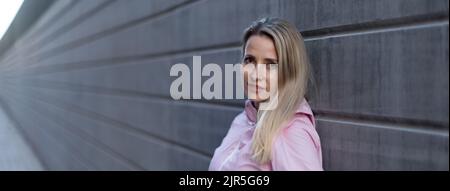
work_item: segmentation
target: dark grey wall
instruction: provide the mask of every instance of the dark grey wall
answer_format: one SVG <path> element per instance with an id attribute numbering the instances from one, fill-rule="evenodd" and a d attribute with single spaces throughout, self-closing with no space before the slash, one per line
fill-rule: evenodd
<path id="1" fill-rule="evenodd" d="M 276 16 L 284 18 L 295 24 L 304 35 L 314 70 L 317 90 L 311 100 L 323 146 L 324 166 L 325 170 L 448 170 L 449 85 L 448 0 L 221 0 L 141 0 L 119 1 L 58 0 L 0 57 L 0 103 L 23 132 L 48 170 L 81 170 L 85 169 L 104 170 L 206 170 L 213 152 L 226 133 L 232 120 L 242 109 L 242 101 L 173 101 L 169 95 L 169 87 L 174 78 L 169 76 L 170 66 L 177 63 L 192 64 L 192 55 L 201 55 L 203 64 L 212 62 L 222 64 L 238 62 L 242 30 L 254 20 L 263 16 Z"/>

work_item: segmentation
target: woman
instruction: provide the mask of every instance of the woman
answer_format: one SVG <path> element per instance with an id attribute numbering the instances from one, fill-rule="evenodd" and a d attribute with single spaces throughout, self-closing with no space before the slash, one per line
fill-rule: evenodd
<path id="1" fill-rule="evenodd" d="M 306 92 L 309 76 L 309 64 L 302 36 L 295 27 L 283 20 L 275 18 L 265 18 L 255 22 L 244 31 L 243 46 L 244 85 L 246 94 L 250 99 L 246 101 L 244 111 L 235 118 L 225 138 L 215 152 L 208 170 L 323 170 L 320 140 L 315 128 L 315 121 L 314 116 L 304 96 Z M 261 92 L 269 92 L 269 97 L 263 96 Z M 268 70 L 260 72 L 260 65 Z M 264 104 L 271 106 L 265 109 L 261 108 Z M 278 83 L 272 83 L 275 79 Z"/>

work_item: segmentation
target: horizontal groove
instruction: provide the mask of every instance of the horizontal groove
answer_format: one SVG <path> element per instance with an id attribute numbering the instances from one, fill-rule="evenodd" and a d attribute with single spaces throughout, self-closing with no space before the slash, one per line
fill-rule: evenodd
<path id="1" fill-rule="evenodd" d="M 46 22 L 39 27 L 40 28 L 34 29 L 32 28 L 33 31 L 29 31 L 23 36 L 21 38 L 22 43 L 18 44 L 15 45 L 19 47 L 25 44 L 32 44 L 31 39 L 35 39 L 38 37 L 35 37 L 46 30 L 44 29 L 48 29 L 48 25 L 52 24 L 62 18 L 64 14 L 66 14 L 76 3 L 81 1 L 74 0 L 71 0 L 71 2 L 63 8 Z M 11 65 L 11 62 L 18 57 L 17 53 L 7 52 L 8 54 L 7 58 L 3 57 L 0 57 L 0 63 L 4 63 L 3 67 L 0 64 L 0 68 L 5 67 L 8 65 Z M 29 47 L 20 47 L 24 49 L 29 49 Z M 57 3 L 55 2 L 52 4 L 54 5 Z M 52 7 L 48 8 L 52 10 Z"/>
<path id="2" fill-rule="evenodd" d="M 223 51 L 239 50 L 240 42 L 233 42 L 235 43 L 217 45 L 213 45 L 205 47 L 200 47 L 195 49 L 183 50 L 179 50 L 168 52 L 148 54 L 137 55 L 120 57 L 116 57 L 86 61 L 71 62 L 62 64 L 40 65 L 24 69 L 25 73 L 21 71 L 21 74 L 33 75 L 38 74 L 45 74 L 78 70 L 103 67 L 106 66 L 112 66 L 124 64 L 135 61 L 141 61 L 145 60 L 152 61 L 163 59 L 173 59 L 191 56 L 195 54 L 208 54 Z M 15 70 L 9 73 L 14 74 Z"/>
<path id="3" fill-rule="evenodd" d="M 143 136 L 150 139 L 159 141 L 168 145 L 177 147 L 181 149 L 189 151 L 193 153 L 197 154 L 202 157 L 211 158 L 212 154 L 190 146 L 191 145 L 186 145 L 156 134 L 133 126 L 125 122 L 120 121 L 86 109 L 80 107 L 74 104 L 68 103 L 64 101 L 58 100 L 57 98 L 53 98 L 52 101 L 46 100 L 35 95 L 36 96 L 30 96 L 34 99 L 38 99 L 43 102 L 47 103 L 56 107 L 64 109 L 78 114 L 85 117 L 95 120 L 101 121 L 105 123 L 110 124 L 114 127 L 131 133 L 137 136 Z"/>
<path id="4" fill-rule="evenodd" d="M 62 45 L 54 48 L 47 51 L 47 53 L 43 53 L 44 56 L 40 58 L 46 58 L 54 56 L 56 51 L 56 54 L 64 52 L 83 45 L 110 35 L 119 32 L 148 21 L 155 20 L 172 12 L 179 9 L 184 8 L 200 0 L 190 0 L 175 5 L 161 11 L 124 23 L 93 34 Z M 38 60 L 39 62 L 43 60 Z"/>
<path id="5" fill-rule="evenodd" d="M 307 31 L 301 32 L 305 39 L 305 41 L 310 41 L 326 39 L 331 38 L 336 38 L 349 36 L 366 35 L 376 33 L 391 32 L 395 31 L 416 29 L 448 25 L 449 21 L 449 17 L 448 12 L 436 12 L 438 13 L 433 13 L 421 15 L 417 15 L 405 17 L 388 19 L 361 23 L 356 23 L 352 24 L 333 27 L 330 27 Z"/>
<path id="6" fill-rule="evenodd" d="M 109 5 L 117 1 L 118 0 L 107 0 L 102 3 L 98 5 L 84 14 L 71 21 L 67 23 L 50 34 L 46 36 L 31 43 L 31 45 L 27 48 L 26 52 L 32 52 L 34 48 L 34 50 L 38 50 L 47 45 L 52 41 L 61 35 L 80 24 L 91 17 L 92 16 L 96 14 L 101 10 L 105 8 Z M 32 57 L 36 57 L 38 55 L 32 55 L 27 59 L 31 60 Z M 7 68 L 14 65 L 14 61 L 13 64 L 9 64 L 5 66 Z M 42 45 L 38 44 L 42 42 L 46 42 Z M 57 50 L 59 49 L 55 49 L 55 51 Z"/>
<path id="7" fill-rule="evenodd" d="M 404 131 L 425 134 L 436 136 L 443 136 L 448 138 L 449 134 L 449 130 L 436 129 L 432 129 L 420 128 L 415 126 L 405 125 L 397 125 L 399 124 L 394 125 L 389 123 L 367 121 L 351 119 L 346 119 L 344 120 L 340 118 L 320 116 L 316 120 L 320 122 L 321 121 L 335 123 L 337 124 L 354 125 L 359 127 L 363 127 L 374 128 L 391 130 Z"/>
<path id="8" fill-rule="evenodd" d="M 22 3 L 10 25 L 5 32 L 3 36 L 0 40 L 0 59 L 3 59 L 6 53 L 10 53 L 9 49 L 12 49 L 18 40 L 26 34 L 26 33 L 35 22 L 40 19 L 42 15 L 54 2 L 54 0 L 42 0 L 40 1 L 25 1 Z"/>
<path id="9" fill-rule="evenodd" d="M 184 8 L 200 0 L 190 0 L 175 5 L 158 12 L 124 23 L 107 29 L 99 32 L 68 43 L 54 48 L 48 51 L 47 56 L 44 52 L 44 58 L 51 57 L 55 51 L 57 53 L 65 52 L 72 49 L 91 42 L 100 39 L 104 37 L 118 32 L 140 24 L 148 21 L 157 19 L 179 9 Z"/>
<path id="10" fill-rule="evenodd" d="M 387 129 L 395 129 L 405 131 L 410 131 L 423 133 L 430 134 L 446 135 L 448 138 L 449 129 L 449 125 L 435 122 L 431 121 L 427 121 L 407 118 L 389 118 L 380 116 L 359 114 L 349 114 L 334 112 L 328 112 L 320 110 L 320 111 L 315 110 L 314 113 L 318 120 L 331 122 L 345 124 L 356 124 L 360 126 L 366 126 L 382 128 Z"/>
<path id="11" fill-rule="evenodd" d="M 143 167 L 142 166 L 137 164 L 133 161 L 120 153 L 114 149 L 100 141 L 93 139 L 95 138 L 89 138 L 92 140 L 87 140 L 85 136 L 92 137 L 92 136 L 85 133 L 81 133 L 74 131 L 74 130 L 73 126 L 68 131 L 72 134 L 79 137 L 95 147 L 102 150 L 103 151 L 113 157 L 117 159 L 121 160 L 121 162 L 130 166 L 135 170 L 148 170 Z M 192 155 L 194 155 L 198 157 L 202 157 L 205 159 L 210 160 L 212 156 L 206 156 L 206 157 L 199 153 L 191 150 L 189 148 L 176 146 L 172 148 L 178 148 L 184 150 L 181 152 L 188 152 Z M 46 101 L 41 100 L 43 99 L 39 99 L 31 98 L 39 102 L 46 103 L 52 105 L 52 107 L 54 107 L 83 116 L 83 115 L 75 111 L 69 110 L 66 108 L 60 107 L 54 104 L 52 104 Z M 50 117 L 53 121 L 54 123 L 63 124 L 65 123 L 61 122 L 57 122 L 56 121 L 53 114 L 53 118 L 51 115 Z M 158 142 L 162 140 L 160 140 L 156 141 L 152 140 L 155 144 L 167 144 L 167 142 Z M 37 111 L 39 110 L 33 108 L 33 110 L 37 113 L 41 113 Z M 137 135 L 143 137 L 148 138 L 148 137 L 141 135 Z M 23 95 L 21 95 L 24 99 L 26 96 L 22 94 Z M 170 146 L 174 146 L 173 144 L 169 143 Z M 59 118 L 60 121 L 64 121 L 64 120 Z M 90 118 L 95 120 L 97 119 L 95 118 Z M 137 134 L 131 133 L 135 136 Z M 23 101 L 22 104 L 26 105 Z M 11 96 L 15 98 L 17 96 Z M 47 111 L 46 114 L 50 114 Z M 129 132 L 130 131 L 126 130 L 125 131 Z M 122 128 L 121 131 L 124 131 Z"/>
<path id="12" fill-rule="evenodd" d="M 63 82 L 57 82 L 53 81 L 41 80 L 32 79 L 32 80 L 26 82 L 22 82 L 21 86 L 22 85 L 39 88 L 57 90 L 65 90 L 71 92 L 83 92 L 93 94 L 106 95 L 110 96 L 125 97 L 136 99 L 153 100 L 158 100 L 166 102 L 169 101 L 184 103 L 196 103 L 201 104 L 207 106 L 213 105 L 219 107 L 223 109 L 234 109 L 238 107 L 244 107 L 244 100 L 242 100 L 242 103 L 236 102 L 239 100 L 233 99 L 237 101 L 227 100 L 226 101 L 220 100 L 213 100 L 195 99 L 187 100 L 189 99 L 174 100 L 170 97 L 162 94 L 157 94 L 138 91 L 120 89 L 104 87 L 89 85 L 82 85 L 73 83 Z M 15 86 L 11 82 L 10 85 Z"/>
<path id="13" fill-rule="evenodd" d="M 304 35 L 305 41 L 310 41 L 331 38 L 349 36 L 354 36 L 358 35 L 401 30 L 419 28 L 435 26 L 448 25 L 448 12 L 440 12 L 437 13 L 390 19 L 354 24 L 323 28 L 315 30 L 306 31 L 300 32 Z M 88 43 L 114 33 L 152 19 L 157 16 L 150 15 L 146 17 L 138 19 L 129 23 L 126 23 L 84 38 L 76 40 L 71 44 L 77 44 L 80 46 L 86 43 Z M 130 56 L 133 57 L 141 58 L 150 57 L 162 57 L 175 54 L 178 52 L 187 52 L 193 50 L 180 50 L 176 51 L 170 51 L 159 53 L 155 53 L 147 54 L 150 56 L 142 55 Z M 185 2 L 161 13 L 157 13 L 158 16 L 186 5 L 191 4 L 191 2 Z M 54 48 L 54 51 L 49 51 L 51 55 L 56 51 L 61 51 L 68 47 L 73 47 L 69 43 L 68 45 L 64 45 Z M 231 42 L 222 46 L 228 46 L 228 44 L 236 44 L 236 47 L 240 46 L 241 42 Z M 44 58 L 51 56 L 47 54 Z M 196 48 L 200 50 L 204 48 Z"/>
<path id="14" fill-rule="evenodd" d="M 50 169 L 48 164 L 47 164 L 45 160 L 43 160 L 42 154 L 36 147 L 34 143 L 30 138 L 28 133 L 25 132 L 25 130 L 21 124 L 17 119 L 11 108 L 7 102 L 6 102 L 2 96 L 2 94 L 0 94 L 0 107 L 4 110 L 6 114 L 10 119 L 13 123 L 15 128 L 17 128 L 27 144 L 28 145 L 30 146 L 33 153 L 36 156 L 43 167 L 44 170 L 48 170 Z"/>
<path id="15" fill-rule="evenodd" d="M 50 25 L 55 23 L 60 19 L 72 8 L 79 2 L 82 2 L 78 0 L 71 0 L 68 4 L 63 7 L 49 19 L 38 28 L 35 30 L 29 32 L 34 32 L 29 35 L 24 37 L 27 39 L 34 39 L 38 38 L 35 36 L 41 34 L 50 27 Z M 32 41 L 31 44 L 34 44 Z M 52 7 L 51 7 L 49 8 L 54 8 Z M 26 48 L 29 49 L 29 48 L 30 47 Z"/>
<path id="16" fill-rule="evenodd" d="M 68 152 L 68 151 L 64 149 L 63 151 L 61 148 L 58 148 L 58 150 L 62 151 L 71 156 L 72 159 L 74 159 L 80 163 L 86 169 L 88 169 L 99 170 L 90 164 L 86 162 L 88 161 L 84 158 L 74 154 L 72 152 Z M 52 139 L 57 142 L 59 141 L 58 138 L 52 135 L 46 131 L 44 131 L 44 129 L 40 127 L 36 127 L 46 136 L 44 137 L 50 137 L 50 139 Z M 23 126 L 20 127 L 23 128 Z"/>
<path id="17" fill-rule="evenodd" d="M 196 103 L 205 106 L 215 106 L 224 109 L 243 109 L 243 99 L 242 103 L 236 102 L 229 102 L 221 100 L 174 100 L 168 96 L 160 94 L 152 94 L 143 92 L 117 89 L 94 86 L 84 85 L 62 82 L 57 82 L 38 80 L 34 80 L 22 84 L 30 86 L 47 89 L 72 91 L 73 92 L 84 92 L 94 94 L 114 96 L 125 97 L 136 99 L 155 99 L 167 102 L 168 101 L 184 103 Z M 314 109 L 314 114 L 318 117 L 331 118 L 338 119 L 342 121 L 359 121 L 367 123 L 379 123 L 388 126 L 403 126 L 407 129 L 422 129 L 432 131 L 437 131 L 441 132 L 444 131 L 448 132 L 449 128 L 449 123 L 442 123 L 431 121 L 420 120 L 408 118 L 390 117 L 371 115 L 353 113 L 331 112 L 333 111 L 318 110 Z M 49 84 L 53 84 L 53 86 L 46 86 Z"/>
<path id="18" fill-rule="evenodd" d="M 325 28 L 314 30 L 300 32 L 303 34 L 305 42 L 312 41 L 323 40 L 331 38 L 335 38 L 351 36 L 364 35 L 386 32 L 391 32 L 401 30 L 407 30 L 439 26 L 448 25 L 448 13 L 440 13 L 426 14 L 407 17 L 390 19 L 354 24 Z M 217 52 L 221 50 L 240 49 L 241 42 L 230 42 L 230 43 L 200 47 L 191 49 L 185 49 L 153 53 L 109 58 L 105 59 L 97 59 L 85 61 L 62 63 L 47 65 L 40 65 L 33 67 L 25 68 L 25 70 L 41 68 L 45 68 L 42 70 L 37 70 L 45 73 L 62 72 L 79 69 L 83 69 L 101 67 L 106 65 L 123 64 L 132 61 L 147 60 L 169 58 L 173 56 L 179 57 L 181 55 L 191 55 L 194 53 L 200 53 Z M 48 69 L 53 67 L 57 67 L 54 69 Z M 28 74 L 33 74 L 33 72 L 29 72 Z M 70 66 L 73 65 L 79 65 L 81 66 Z"/>
<path id="19" fill-rule="evenodd" d="M 50 43 L 50 42 L 66 32 L 72 28 L 83 22 L 91 16 L 94 15 L 100 10 L 106 7 L 110 4 L 116 1 L 117 0 L 109 0 L 102 3 L 91 10 L 89 11 L 85 14 L 75 19 L 59 28 L 55 31 L 54 31 L 50 34 L 41 38 L 30 43 L 29 47 L 25 48 L 27 53 L 31 53 L 32 49 L 38 50 L 43 47 Z M 8 68 L 14 66 L 14 62 L 9 62 L 3 67 Z M 37 44 L 41 42 L 47 42 L 42 45 L 39 48 Z M 33 55 L 29 57 L 32 57 L 36 55 Z M 29 59 L 31 58 L 26 58 Z"/>
<path id="20" fill-rule="evenodd" d="M 102 3 L 94 7 L 90 10 L 84 14 L 65 24 L 64 25 L 53 32 L 38 40 L 36 40 L 37 42 L 32 43 L 28 49 L 32 49 L 30 51 L 33 49 L 40 49 L 46 45 L 50 44 L 51 40 L 52 41 L 61 35 L 72 29 L 82 23 L 110 5 L 118 1 L 116 0 L 107 0 Z M 37 45 L 41 42 L 45 42 L 43 45 L 39 46 Z"/>
<path id="21" fill-rule="evenodd" d="M 52 24 L 56 22 L 65 15 L 68 11 L 70 9 L 78 2 L 81 2 L 76 0 L 71 0 L 70 3 L 69 3 L 62 8 L 49 19 L 43 24 L 38 28 L 28 32 L 22 37 L 21 41 L 23 42 L 27 42 L 27 44 L 31 44 L 28 40 L 37 38 L 36 36 L 44 31 L 48 28 L 50 24 Z M 8 57 L 0 57 L 0 63 L 2 62 L 6 64 L 10 63 L 13 59 L 17 58 L 18 55 L 15 52 L 14 54 L 10 52 L 9 53 Z M 24 47 L 24 49 L 28 49 L 30 47 Z M 52 4 L 54 5 L 53 6 L 57 3 L 56 2 Z M 50 7 L 51 10 L 54 7 Z M 26 43 L 22 43 L 20 44 L 24 44 Z"/>
<path id="22" fill-rule="evenodd" d="M 43 168 L 43 170 L 48 170 L 49 168 L 48 164 L 44 161 L 41 155 L 41 151 L 40 153 L 34 144 L 33 145 L 34 142 L 30 139 L 29 134 L 27 134 L 17 119 L 8 103 L 6 103 L 6 102 L 2 96 L 1 92 L 0 94 L 0 109 L 2 109 L 5 113 L 5 114 L 13 124 L 14 127 L 18 130 L 20 134 L 24 139 L 26 144 L 30 147 L 32 152 L 38 159 L 38 160 Z"/>
<path id="23" fill-rule="evenodd" d="M 144 168 L 130 160 L 121 154 L 117 152 L 113 149 L 97 140 L 90 135 L 83 132 L 83 133 L 76 132 L 73 127 L 69 127 L 63 126 L 64 131 L 68 132 L 73 135 L 93 146 L 93 148 L 96 148 L 104 152 L 110 156 L 117 159 L 122 162 L 121 163 L 125 164 L 135 170 L 145 170 Z M 49 115 L 49 112 L 44 112 L 45 116 L 49 116 L 46 118 L 52 121 L 52 122 L 59 125 L 63 124 L 68 125 L 63 122 L 64 120 L 56 117 L 52 114 L 53 115 Z M 19 99 L 16 97 L 22 97 L 23 100 L 27 96 L 23 95 L 19 95 L 21 96 L 12 96 L 10 97 L 16 99 L 16 104 L 17 103 L 19 102 L 23 105 L 29 105 L 23 101 L 17 101 Z M 30 107 L 34 112 L 41 116 L 43 116 L 43 112 L 33 107 Z M 17 95 L 17 91 L 16 94 L 14 95 Z"/>
<path id="24" fill-rule="evenodd" d="M 174 11 L 191 6 L 194 3 L 201 0 L 190 0 L 175 5 L 161 11 L 127 22 L 107 29 L 87 36 L 56 47 L 49 50 L 39 55 L 33 55 L 33 57 L 41 56 L 36 59 L 31 59 L 35 62 L 40 62 L 44 60 L 70 50 L 97 40 L 110 35 L 127 29 L 145 22 L 152 21 L 169 14 Z"/>

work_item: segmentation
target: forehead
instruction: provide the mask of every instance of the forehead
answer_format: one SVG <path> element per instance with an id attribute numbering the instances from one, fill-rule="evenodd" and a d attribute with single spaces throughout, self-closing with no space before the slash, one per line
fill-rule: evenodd
<path id="1" fill-rule="evenodd" d="M 245 47 L 245 54 L 250 54 L 256 57 L 270 58 L 275 59 L 277 58 L 277 55 L 275 46 L 273 42 L 269 37 L 262 35 L 252 35 L 248 40 Z"/>

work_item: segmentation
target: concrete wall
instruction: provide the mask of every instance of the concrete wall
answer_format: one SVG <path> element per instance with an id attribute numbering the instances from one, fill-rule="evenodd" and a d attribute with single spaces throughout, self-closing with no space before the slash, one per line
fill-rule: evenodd
<path id="1" fill-rule="evenodd" d="M 191 101 L 175 101 L 170 98 L 169 87 L 174 78 L 169 76 L 170 67 L 177 63 L 192 64 L 192 55 L 201 55 L 203 64 L 212 62 L 222 64 L 238 62 L 242 30 L 254 20 L 263 16 L 276 16 L 284 18 L 295 24 L 304 36 L 313 67 L 317 88 L 311 100 L 323 146 L 324 168 L 328 170 L 448 170 L 449 85 L 448 0 L 184 0 L 132 0 L 128 1 L 102 0 L 58 0 L 22 35 L 0 56 L 0 101 L 18 128 L 22 130 L 46 168 L 52 170 L 206 170 L 213 152 L 225 135 L 232 120 L 243 108 L 242 101 L 201 100 Z"/>

